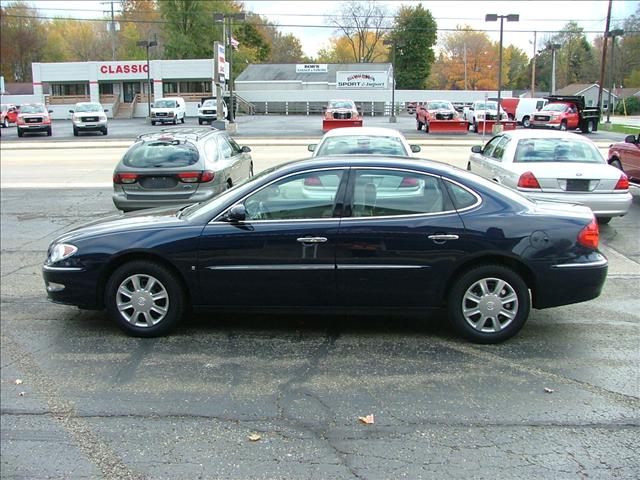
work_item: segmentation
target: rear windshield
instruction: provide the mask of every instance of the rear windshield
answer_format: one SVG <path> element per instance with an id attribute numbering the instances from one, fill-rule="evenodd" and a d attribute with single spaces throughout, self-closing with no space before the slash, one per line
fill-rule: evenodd
<path id="1" fill-rule="evenodd" d="M 176 106 L 176 101 L 172 100 L 159 100 L 154 102 L 154 108 L 175 108 Z"/>
<path id="2" fill-rule="evenodd" d="M 528 139 L 522 139 L 518 141 L 514 158 L 514 162 L 524 163 L 527 162 L 566 162 L 589 163 L 605 163 L 604 159 L 596 147 L 592 144 L 586 141 L 563 138 L 530 138 Z"/>
<path id="3" fill-rule="evenodd" d="M 199 157 L 197 149 L 192 145 L 179 142 L 175 141 L 155 141 L 139 142 L 133 145 L 127 152 L 123 158 L 124 165 L 136 168 L 165 168 L 182 167 L 192 165 L 198 161 Z"/>
<path id="4" fill-rule="evenodd" d="M 318 150 L 318 155 L 338 155 L 361 154 L 372 154 L 402 156 L 407 156 L 408 154 L 400 138 L 396 137 L 353 135 L 355 136 L 342 136 L 328 137 L 323 141 Z"/>
<path id="5" fill-rule="evenodd" d="M 20 108 L 20 112 L 29 114 L 32 113 L 44 113 L 45 111 L 44 106 L 40 105 L 24 105 Z"/>

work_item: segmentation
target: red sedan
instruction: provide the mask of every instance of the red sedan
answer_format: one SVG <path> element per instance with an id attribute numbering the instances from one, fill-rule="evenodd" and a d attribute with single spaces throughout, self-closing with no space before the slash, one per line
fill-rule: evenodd
<path id="1" fill-rule="evenodd" d="M 609 146 L 608 159 L 609 164 L 618 168 L 626 173 L 630 182 L 640 185 L 640 133 L 638 136 L 630 135 L 626 136 L 624 142 L 615 143 Z"/>

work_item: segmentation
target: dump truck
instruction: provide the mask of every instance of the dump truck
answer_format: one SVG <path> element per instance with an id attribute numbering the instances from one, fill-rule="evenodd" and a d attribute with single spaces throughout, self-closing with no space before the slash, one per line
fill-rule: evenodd
<path id="1" fill-rule="evenodd" d="M 585 107 L 585 100 L 583 96 L 549 96 L 545 98 L 549 101 L 540 111 L 534 114 L 530 122 L 531 128 L 550 128 L 562 130 L 572 130 L 579 129 L 584 133 L 590 133 L 597 130 L 601 115 L 601 110 L 597 107 Z"/>

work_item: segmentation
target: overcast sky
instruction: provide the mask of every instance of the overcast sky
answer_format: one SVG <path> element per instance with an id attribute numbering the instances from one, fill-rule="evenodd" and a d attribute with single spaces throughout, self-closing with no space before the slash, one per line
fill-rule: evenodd
<path id="1" fill-rule="evenodd" d="M 379 1 L 393 13 L 402 5 L 416 5 L 421 3 L 433 13 L 439 29 L 454 29 L 459 25 L 468 25 L 477 30 L 500 28 L 498 22 L 488 23 L 483 20 L 486 13 L 506 14 L 515 13 L 521 15 L 518 23 L 505 23 L 504 45 L 513 44 L 523 49 L 529 57 L 533 54 L 533 31 L 538 30 L 537 43 L 538 49 L 544 48 L 544 39 L 553 34 L 543 32 L 560 30 L 567 22 L 574 20 L 587 31 L 603 32 L 605 28 L 608 0 L 558 1 L 533 1 L 529 0 L 509 1 L 411 1 Z M 265 16 L 271 21 L 280 25 L 283 33 L 292 33 L 300 39 L 306 55 L 315 56 L 319 49 L 327 45 L 329 38 L 337 34 L 334 28 L 321 26 L 329 24 L 326 15 L 338 10 L 343 2 L 334 0 L 328 1 L 311 0 L 255 1 L 243 1 L 247 10 Z M 108 7 L 108 3 L 95 0 L 39 0 L 29 2 L 47 16 L 69 16 L 81 18 L 99 18 Z M 620 23 L 637 9 L 640 1 L 614 0 L 612 10 L 612 25 Z M 496 41 L 499 37 L 497 31 L 488 33 Z M 589 39 L 595 37 L 597 33 L 589 33 Z M 7 5 L 7 1 L 1 0 L 1 5 Z M 439 36 L 447 32 L 439 30 Z"/>

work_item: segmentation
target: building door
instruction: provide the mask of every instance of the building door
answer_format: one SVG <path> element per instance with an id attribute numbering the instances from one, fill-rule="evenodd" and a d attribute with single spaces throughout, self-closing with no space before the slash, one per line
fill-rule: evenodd
<path id="1" fill-rule="evenodd" d="M 131 103 L 133 100 L 135 95 L 140 93 L 141 89 L 140 82 L 123 82 L 123 101 L 126 103 Z"/>

